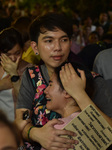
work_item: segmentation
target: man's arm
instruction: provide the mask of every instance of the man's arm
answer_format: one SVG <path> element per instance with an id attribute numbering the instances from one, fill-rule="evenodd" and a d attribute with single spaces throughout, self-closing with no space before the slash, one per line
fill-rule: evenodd
<path id="1" fill-rule="evenodd" d="M 30 130 L 29 135 L 28 137 L 28 130 L 33 126 L 31 122 L 31 119 L 25 120 L 23 120 L 21 114 L 23 114 L 23 112 L 27 109 L 17 109 L 16 112 L 16 119 L 15 123 L 18 123 L 16 124 L 20 126 L 18 126 L 22 133 L 23 138 L 27 141 L 34 141 L 41 144 L 44 148 L 51 150 L 53 150 L 55 148 L 57 150 L 64 150 L 66 148 L 73 148 L 73 143 L 74 145 L 76 141 L 77 143 L 77 141 L 66 138 L 60 137 L 60 135 L 65 135 L 76 136 L 76 134 L 70 131 L 64 130 L 58 130 L 54 128 L 54 125 L 57 124 L 62 124 L 63 122 L 59 120 L 55 119 L 52 119 L 54 120 L 48 122 L 47 124 L 40 128 L 36 127 L 34 127 Z"/>
<path id="2" fill-rule="evenodd" d="M 54 128 L 54 125 L 57 123 L 62 123 L 62 121 L 56 120 L 57 119 L 48 122 L 47 124 L 40 128 L 35 127 L 31 129 L 29 135 L 29 139 L 28 136 L 28 130 L 33 126 L 31 122 L 31 119 L 27 120 L 23 120 L 23 112 L 27 110 L 31 113 L 32 103 L 34 96 L 35 92 L 33 88 L 33 86 L 29 77 L 27 70 L 26 70 L 23 75 L 18 99 L 16 113 L 16 117 L 15 121 L 20 130 L 21 130 L 23 138 L 28 142 L 30 137 L 30 140 L 40 143 L 43 147 L 47 149 L 52 150 L 55 148 L 57 150 L 62 150 L 65 148 L 71 147 L 72 143 L 74 143 L 77 141 L 60 137 L 59 135 L 71 135 L 75 136 L 76 134 L 72 132 L 63 130 L 58 130 Z"/>

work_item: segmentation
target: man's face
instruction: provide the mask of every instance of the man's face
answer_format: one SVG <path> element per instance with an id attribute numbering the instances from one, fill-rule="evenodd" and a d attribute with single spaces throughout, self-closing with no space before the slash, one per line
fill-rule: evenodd
<path id="1" fill-rule="evenodd" d="M 0 150 L 17 150 L 17 144 L 14 136 L 8 127 L 3 124 L 0 124 Z"/>
<path id="2" fill-rule="evenodd" d="M 102 22 L 106 22 L 108 19 L 108 15 L 105 13 L 101 13 L 100 16 L 100 21 Z"/>
<path id="3" fill-rule="evenodd" d="M 61 89 L 59 84 L 57 80 L 57 78 L 55 74 L 53 74 L 50 79 L 49 86 L 45 89 L 44 93 L 46 94 L 47 103 L 46 105 L 47 109 L 52 110 L 60 114 L 61 114 L 62 111 L 65 105 L 66 100 L 65 99 L 64 94 L 64 90 Z"/>
<path id="4" fill-rule="evenodd" d="M 20 58 L 22 54 L 22 50 L 20 46 L 18 45 L 20 44 L 16 44 L 13 48 L 6 53 L 5 52 L 6 56 L 8 56 L 13 62 L 17 62 L 16 61 L 19 56 Z"/>
<path id="5" fill-rule="evenodd" d="M 66 33 L 63 31 L 59 29 L 54 30 L 56 31 L 47 31 L 42 34 L 41 32 L 38 39 L 38 42 L 37 49 L 40 55 L 40 56 L 46 65 L 48 67 L 53 68 L 57 67 L 65 61 L 66 61 L 67 58 L 69 54 L 70 50 L 70 45 L 71 43 Z"/>

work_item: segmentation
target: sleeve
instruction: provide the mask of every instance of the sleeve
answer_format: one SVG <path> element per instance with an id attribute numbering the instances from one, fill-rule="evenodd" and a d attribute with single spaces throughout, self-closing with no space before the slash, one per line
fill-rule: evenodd
<path id="1" fill-rule="evenodd" d="M 96 57 L 94 61 L 93 67 L 93 71 L 101 75 L 102 77 L 102 72 L 101 67 L 102 69 L 101 64 L 102 66 L 102 60 L 101 53 L 99 53 Z"/>
<path id="2" fill-rule="evenodd" d="M 29 74 L 28 69 L 26 69 L 23 74 L 21 84 L 19 93 L 18 97 L 17 106 L 16 104 L 16 109 L 23 108 L 30 109 L 31 111 L 32 107 L 32 103 L 35 95 L 35 89 L 33 85 Z"/>
<path id="3" fill-rule="evenodd" d="M 110 92 L 106 84 L 105 80 L 101 77 L 98 77 L 94 79 L 95 81 L 95 91 L 93 99 L 93 101 L 100 109 L 100 110 L 110 117 L 112 118 L 112 97 Z"/>

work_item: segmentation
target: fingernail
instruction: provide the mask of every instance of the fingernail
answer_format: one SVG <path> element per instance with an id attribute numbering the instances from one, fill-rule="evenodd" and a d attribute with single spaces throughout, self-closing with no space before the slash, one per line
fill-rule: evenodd
<path id="1" fill-rule="evenodd" d="M 74 132 L 74 136 L 77 136 L 76 132 L 75 134 Z"/>
<path id="2" fill-rule="evenodd" d="M 76 147 L 73 145 L 71 145 L 71 148 L 74 149 Z"/>
<path id="3" fill-rule="evenodd" d="M 79 141 L 75 140 L 74 144 L 76 145 L 79 144 Z"/>

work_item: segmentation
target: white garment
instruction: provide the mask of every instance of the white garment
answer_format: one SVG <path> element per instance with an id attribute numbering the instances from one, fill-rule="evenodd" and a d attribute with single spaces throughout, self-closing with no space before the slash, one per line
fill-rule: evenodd
<path id="1" fill-rule="evenodd" d="M 4 90 L 0 91 L 0 109 L 5 112 L 6 115 L 10 121 L 14 121 L 15 116 L 14 113 L 14 102 L 12 94 L 12 89 L 7 89 L 9 90 Z M 2 79 L 8 74 L 5 72 L 4 73 L 2 77 Z"/>

